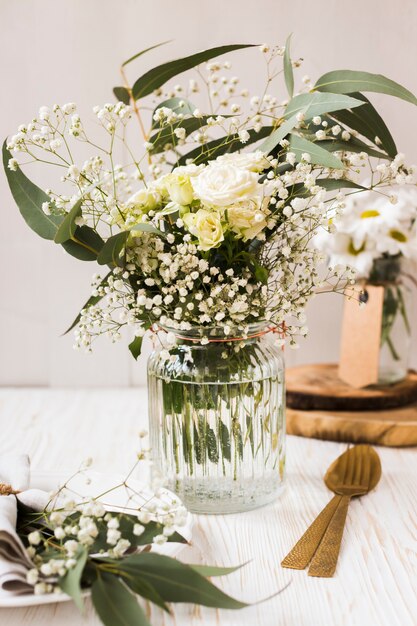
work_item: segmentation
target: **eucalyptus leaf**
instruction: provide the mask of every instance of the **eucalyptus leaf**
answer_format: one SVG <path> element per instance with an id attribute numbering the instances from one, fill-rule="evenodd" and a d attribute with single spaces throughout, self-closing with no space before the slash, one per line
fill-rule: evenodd
<path id="1" fill-rule="evenodd" d="M 221 576 L 227 575 L 234 572 L 238 570 L 244 566 L 244 564 L 238 566 L 230 567 L 221 567 L 206 565 L 190 564 L 189 566 L 202 576 L 206 577 Z"/>
<path id="2" fill-rule="evenodd" d="M 125 558 L 119 565 L 120 569 L 133 576 L 145 581 L 154 586 L 165 602 L 188 602 L 212 607 L 234 609 L 242 608 L 248 605 L 229 596 L 216 587 L 193 568 L 167 556 L 151 553 L 143 553 Z"/>
<path id="3" fill-rule="evenodd" d="M 120 254 L 126 243 L 128 235 L 128 231 L 123 231 L 110 237 L 104 244 L 97 258 L 97 262 L 101 265 L 106 265 L 111 263 L 115 265 L 119 265 L 120 259 Z"/>
<path id="4" fill-rule="evenodd" d="M 92 601 L 95 609 L 98 615 L 105 626 L 150 626 L 143 610 L 138 603 L 136 598 L 116 576 L 101 573 L 92 586 L 91 593 Z"/>
<path id="5" fill-rule="evenodd" d="M 141 56 L 150 51 L 157 48 L 172 42 L 172 40 L 168 40 L 164 42 L 162 42 L 147 48 L 137 53 L 122 63 L 122 67 L 124 67 Z"/>
<path id="6" fill-rule="evenodd" d="M 151 233 L 157 234 L 160 236 L 165 237 L 165 233 L 164 233 L 153 225 L 152 223 L 147 223 L 143 222 L 130 227 L 130 231 L 150 232 Z"/>
<path id="7" fill-rule="evenodd" d="M 310 156 L 311 163 L 337 169 L 344 169 L 343 163 L 326 149 L 322 148 L 316 143 L 311 142 L 294 134 L 290 134 L 290 151 L 296 154 L 296 161 L 301 161 L 302 154 L 307 152 Z"/>
<path id="8" fill-rule="evenodd" d="M 268 283 L 268 279 L 269 273 L 267 269 L 258 263 L 256 261 L 254 271 L 254 275 L 257 281 L 258 281 L 265 285 Z"/>
<path id="9" fill-rule="evenodd" d="M 175 146 L 178 144 L 179 138 L 175 135 L 174 131 L 180 128 L 184 129 L 187 136 L 207 125 L 208 116 L 204 116 L 200 117 L 191 117 L 165 126 L 150 136 L 148 141 L 152 146 L 151 151 L 154 153 L 162 152 L 167 144 Z"/>
<path id="10" fill-rule="evenodd" d="M 343 188 L 352 188 L 360 190 L 367 190 L 367 188 L 349 180 L 341 178 L 342 179 L 322 178 L 324 179 L 316 178 L 316 184 L 324 188 L 329 191 L 333 190 L 337 190 Z"/>
<path id="11" fill-rule="evenodd" d="M 356 92 L 349 95 L 357 99 L 363 100 L 364 104 L 359 110 L 343 110 L 332 113 L 332 117 L 339 122 L 358 132 L 374 144 L 377 136 L 380 140 L 382 149 L 393 159 L 398 152 L 393 138 L 389 130 L 384 121 L 370 102 L 363 94 Z"/>
<path id="12" fill-rule="evenodd" d="M 400 98 L 413 104 L 417 105 L 417 98 L 408 90 L 399 84 L 389 79 L 382 75 L 359 71 L 349 70 L 335 70 L 325 74 L 318 79 L 313 90 L 345 94 L 359 91 L 374 92 L 385 94 Z"/>
<path id="13" fill-rule="evenodd" d="M 103 296 L 96 295 L 98 296 L 92 296 L 86 301 L 81 310 L 86 309 L 96 304 L 101 300 Z M 64 335 L 70 332 L 79 322 L 81 318 L 81 311 L 76 317 L 70 326 L 63 334 Z M 112 269 L 103 279 L 100 283 L 100 286 L 107 284 L 107 280 L 112 273 Z"/>
<path id="14" fill-rule="evenodd" d="M 141 353 L 142 345 L 143 341 L 143 337 L 136 336 L 133 341 L 129 343 L 128 347 L 133 357 L 137 360 Z"/>
<path id="15" fill-rule="evenodd" d="M 54 243 L 61 244 L 73 238 L 77 226 L 75 222 L 76 218 L 82 216 L 82 208 L 83 198 L 81 197 L 74 205 L 64 218 L 59 227 L 56 233 L 54 239 Z"/>
<path id="16" fill-rule="evenodd" d="M 320 141 L 320 147 L 321 147 L 332 152 L 340 151 L 344 151 L 357 153 L 366 152 L 370 156 L 377 158 L 387 159 L 387 155 L 374 149 L 370 146 L 359 140 L 352 138 L 348 141 L 340 140 L 336 138 L 331 138 Z"/>
<path id="17" fill-rule="evenodd" d="M 212 48 L 192 55 L 171 61 L 158 66 L 150 70 L 139 78 L 134 84 L 132 90 L 133 96 L 136 100 L 145 97 L 163 85 L 170 79 L 190 69 L 194 68 L 198 65 L 211 59 L 233 51 L 254 46 L 254 44 L 237 44 L 233 45 L 229 45 Z M 134 56 L 129 62 L 135 58 Z"/>
<path id="18" fill-rule="evenodd" d="M 171 613 L 168 607 L 162 598 L 157 591 L 154 586 L 150 585 L 147 581 L 140 579 L 137 577 L 126 577 L 124 580 L 125 584 L 136 594 L 146 599 L 155 604 L 161 608 L 168 613 Z"/>
<path id="19" fill-rule="evenodd" d="M 229 432 L 227 427 L 219 417 L 219 433 L 221 449 L 223 458 L 230 462 L 231 460 L 231 448 Z"/>
<path id="20" fill-rule="evenodd" d="M 294 79 L 292 63 L 290 53 L 291 33 L 286 40 L 284 57 L 283 61 L 284 75 L 285 82 L 289 96 L 292 98 L 294 89 Z"/>
<path id="21" fill-rule="evenodd" d="M 336 93 L 327 93 L 315 92 L 313 93 L 307 93 L 296 95 L 289 103 L 285 111 L 285 118 L 288 118 L 303 112 L 305 119 L 309 119 L 327 113 L 343 109 L 350 109 L 365 105 L 362 100 L 347 95 Z"/>
<path id="22" fill-rule="evenodd" d="M 122 102 L 126 105 L 129 105 L 130 101 L 130 96 L 129 92 L 126 87 L 120 86 L 118 86 L 113 88 L 113 92 L 117 100 L 118 101 Z"/>
<path id="23" fill-rule="evenodd" d="M 259 149 L 266 154 L 269 154 L 290 132 L 297 124 L 297 115 L 295 115 L 282 122 L 280 126 L 270 134 L 266 141 L 262 143 Z"/>
<path id="24" fill-rule="evenodd" d="M 84 607 L 84 603 L 82 597 L 81 580 L 83 572 L 87 559 L 88 554 L 86 548 L 81 548 L 76 557 L 76 564 L 73 568 L 69 569 L 65 575 L 58 580 L 59 587 L 68 595 L 73 598 L 74 601 L 79 610 L 82 611 Z"/>
<path id="25" fill-rule="evenodd" d="M 42 209 L 42 203 L 51 203 L 51 198 L 41 189 L 32 182 L 22 171 L 19 166 L 16 171 L 9 170 L 8 166 L 9 160 L 13 157 L 7 147 L 6 140 L 3 145 L 3 165 L 11 192 L 23 218 L 31 229 L 44 239 L 53 240 L 55 236 L 59 226 L 63 220 L 63 216 L 46 215 Z"/>
<path id="26" fill-rule="evenodd" d="M 90 227 L 86 225 L 76 228 L 74 235 L 74 240 L 70 240 L 63 243 L 62 246 L 70 255 L 80 260 L 87 261 L 96 261 L 98 255 L 104 244 L 104 242 L 98 233 Z"/>

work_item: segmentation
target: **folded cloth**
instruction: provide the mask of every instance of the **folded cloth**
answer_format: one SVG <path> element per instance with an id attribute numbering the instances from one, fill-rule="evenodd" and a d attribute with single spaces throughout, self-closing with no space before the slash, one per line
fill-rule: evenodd
<path id="1" fill-rule="evenodd" d="M 43 511 L 47 505 L 49 498 L 47 493 L 37 489 L 29 489 L 30 481 L 30 464 L 28 455 L 8 455 L 0 457 L 0 483 L 3 487 L 0 492 L 4 495 L 0 495 L 0 590 L 11 592 L 16 594 L 33 592 L 33 585 L 29 584 L 26 579 L 27 570 L 35 567 L 16 531 L 17 513 L 18 500 L 35 511 Z"/>

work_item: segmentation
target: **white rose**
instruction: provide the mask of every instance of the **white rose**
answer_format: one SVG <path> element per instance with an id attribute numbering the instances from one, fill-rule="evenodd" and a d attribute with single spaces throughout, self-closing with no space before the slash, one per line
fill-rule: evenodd
<path id="1" fill-rule="evenodd" d="M 226 213 L 228 223 L 232 231 L 245 241 L 252 239 L 258 235 L 267 225 L 266 214 L 260 211 L 255 207 L 248 204 L 238 205 L 228 208 Z"/>
<path id="2" fill-rule="evenodd" d="M 145 213 L 156 208 L 160 201 L 160 197 L 156 190 L 149 188 L 145 188 L 138 191 L 134 194 L 127 200 L 127 204 L 128 208 L 133 208 Z"/>
<path id="3" fill-rule="evenodd" d="M 174 170 L 171 174 L 167 175 L 165 179 L 165 186 L 170 197 L 173 202 L 180 205 L 189 205 L 193 200 L 193 189 L 190 178 L 188 175 Z"/>
<path id="4" fill-rule="evenodd" d="M 195 195 L 205 206 L 218 208 L 225 207 L 241 202 L 252 200 L 260 200 L 262 193 L 262 186 L 258 182 L 258 176 L 254 173 L 248 170 L 238 168 L 233 165 L 213 162 L 203 169 L 199 175 L 191 179 L 192 185 L 194 189 Z"/>
<path id="5" fill-rule="evenodd" d="M 195 213 L 188 213 L 183 216 L 183 220 L 187 229 L 195 236 L 198 238 L 199 244 L 202 250 L 206 251 L 218 246 L 224 239 L 223 229 L 221 223 L 220 216 L 217 212 L 200 209 Z"/>
<path id="6" fill-rule="evenodd" d="M 177 174 L 183 174 L 187 175 L 191 177 L 198 175 L 204 168 L 204 165 L 197 165 L 193 163 L 190 164 L 185 166 L 179 166 L 172 171 L 172 173 Z"/>
<path id="7" fill-rule="evenodd" d="M 217 158 L 216 162 L 224 164 L 231 164 L 243 169 L 247 169 L 254 172 L 259 172 L 270 166 L 270 163 L 263 153 L 259 150 L 251 153 L 234 153 L 222 155 Z"/>

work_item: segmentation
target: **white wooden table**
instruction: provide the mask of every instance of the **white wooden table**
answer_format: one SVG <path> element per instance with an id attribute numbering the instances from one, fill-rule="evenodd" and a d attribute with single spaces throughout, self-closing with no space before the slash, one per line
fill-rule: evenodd
<path id="1" fill-rule="evenodd" d="M 287 488 L 277 504 L 243 514 L 224 516 L 195 516 L 192 546 L 184 548 L 181 557 L 184 561 L 226 565 L 250 562 L 232 575 L 216 580 L 225 591 L 241 599 L 254 602 L 271 594 L 291 582 L 284 592 L 271 600 L 240 611 L 197 610 L 186 605 L 176 606 L 173 619 L 152 608 L 150 619 L 153 625 L 178 626 L 278 626 L 405 626 L 417 624 L 417 569 L 416 565 L 417 529 L 417 450 L 379 448 L 383 471 L 382 479 L 375 492 L 351 504 L 335 578 L 329 579 L 308 578 L 306 572 L 281 569 L 280 561 L 331 496 L 321 480 L 328 465 L 345 447 L 340 444 L 288 437 Z M 0 389 L 0 452 L 29 452 L 35 469 L 55 471 L 74 470 L 86 457 L 93 456 L 96 470 L 121 472 L 130 469 L 138 444 L 137 432 L 147 424 L 146 390 L 86 390 Z M 85 616 L 80 615 L 72 602 L 33 608 L 0 610 L 0 624 L 5 626 L 44 625 L 63 626 L 96 625 L 100 623 L 88 601 Z"/>

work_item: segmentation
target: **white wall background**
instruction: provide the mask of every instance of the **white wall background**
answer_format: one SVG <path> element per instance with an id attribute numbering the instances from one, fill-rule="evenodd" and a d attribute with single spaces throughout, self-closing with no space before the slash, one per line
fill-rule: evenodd
<path id="1" fill-rule="evenodd" d="M 417 2 L 413 0 L 352 0 L 345 2 L 286 0 L 213 0 L 206 2 L 179 0 L 0 0 L 0 60 L 1 92 L 0 138 L 14 133 L 18 125 L 32 119 L 40 105 L 75 101 L 85 115 L 93 105 L 111 100 L 111 88 L 120 82 L 118 69 L 121 62 L 139 50 L 165 40 L 174 39 L 173 43 L 153 52 L 130 67 L 131 80 L 158 63 L 213 46 L 228 43 L 284 43 L 288 33 L 293 32 L 293 53 L 306 59 L 300 75 L 307 74 L 314 78 L 331 69 L 362 69 L 385 74 L 417 93 Z M 27 228 L 13 203 L 4 175 L 0 172 L 0 385 L 101 386 L 123 386 L 144 382 L 145 358 L 135 364 L 124 344 L 110 345 L 104 338 L 91 356 L 72 351 L 72 337 L 59 337 L 88 295 L 93 265 L 79 262 L 61 252 L 60 248 L 39 238 Z M 288 363 L 337 360 L 342 298 L 332 294 L 314 299 L 310 307 L 309 325 L 311 333 L 298 352 L 287 355 Z M 387 121 L 401 151 L 405 152 L 410 162 L 417 162 L 417 110 L 407 103 L 383 96 L 371 98 Z M 242 52 L 231 58 L 244 85 L 259 84 L 256 54 Z M 46 177 L 36 179 L 48 186 Z"/>

